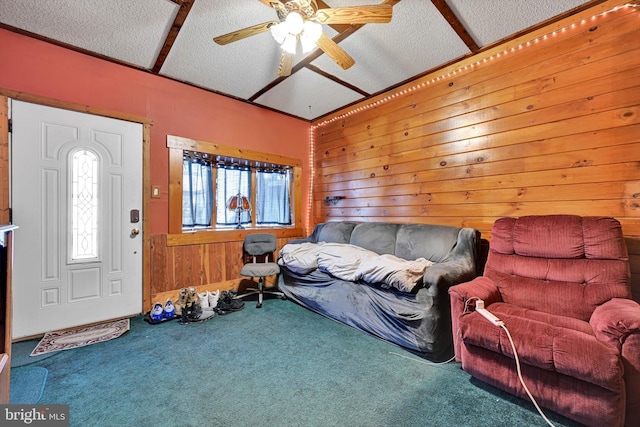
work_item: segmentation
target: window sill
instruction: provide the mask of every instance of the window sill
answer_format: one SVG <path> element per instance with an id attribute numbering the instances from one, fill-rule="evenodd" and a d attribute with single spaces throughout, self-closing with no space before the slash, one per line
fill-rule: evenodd
<path id="1" fill-rule="evenodd" d="M 278 238 L 295 238 L 304 236 L 304 232 L 302 228 L 290 227 L 279 227 L 275 228 L 263 227 L 257 228 L 233 229 L 204 230 L 188 231 L 177 234 L 167 234 L 167 246 L 178 246 L 239 241 L 243 241 L 246 235 L 257 233 L 272 233 Z"/>

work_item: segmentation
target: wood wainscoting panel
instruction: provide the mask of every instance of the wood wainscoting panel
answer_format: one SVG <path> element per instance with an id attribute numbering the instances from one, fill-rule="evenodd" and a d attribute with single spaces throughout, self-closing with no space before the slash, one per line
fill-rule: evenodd
<path id="1" fill-rule="evenodd" d="M 172 295 L 184 287 L 194 286 L 201 290 L 230 289 L 235 288 L 242 278 L 240 271 L 243 265 L 242 240 L 220 241 L 209 243 L 182 244 L 170 246 L 166 234 L 151 235 L 151 291 L 152 299 L 167 295 Z M 277 251 L 285 244 L 295 238 L 302 238 L 306 236 L 297 236 L 293 237 L 277 237 Z"/>

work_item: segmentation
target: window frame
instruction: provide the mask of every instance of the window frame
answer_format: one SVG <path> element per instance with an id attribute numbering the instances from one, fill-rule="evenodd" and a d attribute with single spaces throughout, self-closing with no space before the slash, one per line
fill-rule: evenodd
<path id="1" fill-rule="evenodd" d="M 302 168 L 302 162 L 298 159 L 202 141 L 171 135 L 167 135 L 167 146 L 169 150 L 169 232 L 166 243 L 170 246 L 243 240 L 245 235 L 258 231 L 264 231 L 273 232 L 278 237 L 294 237 L 302 235 L 302 188 L 301 184 Z M 292 225 L 276 226 L 256 226 L 255 208 L 251 211 L 252 225 L 242 230 L 215 227 L 215 223 L 211 228 L 190 230 L 182 228 L 182 184 L 184 151 L 195 151 L 209 154 L 214 157 L 219 156 L 236 159 L 255 167 L 263 166 L 269 164 L 288 166 L 292 169 L 293 184 L 290 189 L 291 197 Z M 253 207 L 255 206 L 256 194 L 255 173 L 252 173 L 252 193 L 250 199 Z"/>

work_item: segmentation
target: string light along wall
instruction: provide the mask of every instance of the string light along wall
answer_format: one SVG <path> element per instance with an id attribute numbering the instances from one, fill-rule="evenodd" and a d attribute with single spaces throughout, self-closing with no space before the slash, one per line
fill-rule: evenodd
<path id="1" fill-rule="evenodd" d="M 377 107 L 399 97 L 425 88 L 432 84 L 463 72 L 470 71 L 479 66 L 507 55 L 512 52 L 519 51 L 527 47 L 544 41 L 588 23 L 591 23 L 599 18 L 616 12 L 622 9 L 633 8 L 640 8 L 640 4 L 627 3 L 594 15 L 589 18 L 582 19 L 580 22 L 570 24 L 553 31 L 499 52 L 483 58 L 469 64 L 428 80 L 398 91 L 370 103 L 355 108 L 345 113 L 311 126 L 309 138 L 310 142 L 310 184 L 308 212 L 306 222 L 307 228 L 311 223 L 311 217 L 313 209 L 313 189 L 315 173 L 315 133 L 317 129 L 367 110 Z"/>
<path id="2" fill-rule="evenodd" d="M 308 231 L 307 235 L 311 232 L 310 227 L 312 223 L 313 201 L 313 192 L 315 169 L 314 163 L 315 161 L 315 127 L 311 125 L 309 135 L 309 147 L 310 151 L 309 160 L 309 166 L 310 174 L 309 181 L 308 204 L 308 209 L 304 227 Z"/>
<path id="3" fill-rule="evenodd" d="M 512 52 L 518 51 L 531 45 L 540 43 L 585 24 L 590 23 L 601 17 L 608 15 L 622 9 L 631 8 L 639 8 L 640 4 L 628 3 L 594 15 L 589 18 L 582 19 L 579 23 L 574 23 L 515 46 L 489 56 L 459 68 L 410 87 L 403 89 L 372 102 L 355 108 L 347 112 L 312 126 L 311 136 L 313 137 L 315 129 L 343 119 L 386 103 L 399 97 L 422 89 L 432 84 L 460 73 L 472 70 L 476 67 L 507 55 Z"/>

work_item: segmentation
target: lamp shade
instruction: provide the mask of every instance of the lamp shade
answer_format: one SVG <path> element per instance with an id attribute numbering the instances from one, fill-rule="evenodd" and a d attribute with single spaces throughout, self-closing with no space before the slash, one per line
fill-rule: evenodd
<path id="1" fill-rule="evenodd" d="M 310 21 L 306 21 L 304 24 L 304 31 L 300 34 L 300 39 L 303 51 L 303 53 L 307 53 L 313 50 L 316 46 L 316 42 L 320 37 L 322 33 L 322 27 L 320 24 Z"/>
<path id="2" fill-rule="evenodd" d="M 237 211 L 247 211 L 251 210 L 250 202 L 248 198 L 238 193 L 238 194 L 230 197 L 227 201 L 226 205 L 227 209 Z"/>
<path id="3" fill-rule="evenodd" d="M 287 27 L 288 32 L 293 35 L 297 36 L 303 31 L 304 25 L 305 20 L 299 12 L 292 10 L 287 15 L 284 21 Z"/>
<path id="4" fill-rule="evenodd" d="M 272 35 L 278 44 L 282 44 L 289 33 L 286 24 L 283 22 L 276 24 L 271 26 L 270 29 Z"/>
<path id="5" fill-rule="evenodd" d="M 281 48 L 290 54 L 294 54 L 296 53 L 297 43 L 298 37 L 292 34 L 288 34 L 285 38 L 283 43 L 281 44 Z"/>

